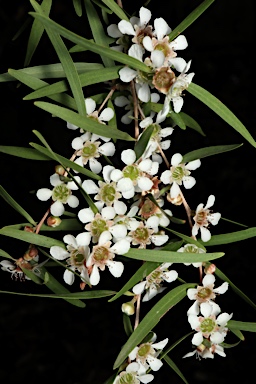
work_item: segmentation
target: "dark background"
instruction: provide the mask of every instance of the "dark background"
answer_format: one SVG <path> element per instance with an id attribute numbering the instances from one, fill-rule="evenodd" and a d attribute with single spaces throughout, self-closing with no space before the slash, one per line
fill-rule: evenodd
<path id="1" fill-rule="evenodd" d="M 102 384 L 112 373 L 112 366 L 126 338 L 122 325 L 122 315 L 120 307 L 125 298 L 109 304 L 105 298 L 88 302 L 85 309 L 80 309 L 59 300 L 2 294 L 0 309 L 0 327 L 1 349 L 0 378 L 5 383 L 25 382 L 29 383 L 51 381 L 68 384 Z M 255 4 L 253 0 L 216 0 L 202 16 L 184 32 L 190 46 L 180 54 L 187 60 L 192 59 L 191 71 L 195 72 L 194 82 L 218 97 L 243 123 L 256 140 L 255 123 L 254 70 L 255 24 Z M 172 150 L 183 154 L 197 148 L 214 145 L 243 143 L 243 146 L 233 151 L 204 159 L 201 166 L 195 173 L 197 185 L 185 195 L 192 208 L 200 202 L 205 203 L 210 193 L 216 196 L 214 210 L 222 213 L 221 217 L 254 227 L 255 209 L 255 149 L 232 128 L 187 92 L 183 110 L 199 122 L 206 136 L 200 136 L 188 128 L 186 132 L 176 129 L 172 139 Z M 66 129 L 65 123 L 36 108 L 32 102 L 21 100 L 30 90 L 14 82 L 0 83 L 1 101 L 1 145 L 29 146 L 29 142 L 39 142 L 31 130 L 35 129 L 42 133 L 55 151 L 69 157 L 70 142 L 74 134 Z M 214 360 L 197 361 L 194 357 L 184 360 L 181 356 L 192 350 L 190 337 L 173 350 L 170 355 L 190 384 L 232 383 L 240 381 L 246 384 L 253 380 L 256 355 L 255 348 L 256 338 L 254 333 L 244 332 L 245 340 L 236 347 L 226 350 L 227 358 L 215 356 Z M 55 164 L 29 161 L 1 154 L 1 185 L 38 221 L 47 209 L 45 204 L 37 200 L 34 192 L 41 187 L 47 187 Z M 29 1 L 0 1 L 0 73 L 6 72 L 8 68 L 18 69 L 23 67 L 30 24 L 14 41 L 13 37 L 27 19 L 27 12 L 32 10 Z M 237 286 L 256 303 L 256 297 L 254 280 L 256 270 L 255 255 L 255 239 L 248 240 L 209 249 L 225 252 L 225 257 L 218 260 L 217 265 Z M 155 330 L 159 340 L 169 336 L 169 346 L 190 330 L 185 313 L 191 302 L 184 300 L 161 320 Z M 173 29 L 201 2 L 184 0 L 169 2 L 158 0 L 147 6 L 153 13 L 152 19 L 162 16 Z M 71 1 L 54 0 L 51 16 L 55 21 L 88 38 L 87 17 L 79 19 L 75 15 Z M 224 296 L 217 298 L 222 310 L 233 314 L 234 320 L 255 322 L 255 311 L 230 289 Z M 23 283 L 13 281 L 7 273 L 1 272 L 1 290 L 36 293 L 49 291 L 30 282 Z M 45 34 L 30 65 L 54 63 L 59 61 Z M 108 272 L 102 275 L 99 288 L 120 289 L 138 266 L 126 262 L 123 279 L 114 280 Z M 24 243 L 2 236 L 0 240 L 0 247 L 17 259 L 25 252 Z M 165 364 L 155 375 L 154 383 L 182 383 L 182 380 Z M 22 222 L 22 218 L 1 200 L 1 226 Z M 244 228 L 222 220 L 217 227 L 211 229 L 213 234 L 233 232 Z M 123 0 L 123 6 L 131 13 L 143 5 L 142 1 L 132 2 Z M 197 275 L 187 277 L 184 268 L 177 267 L 181 277 L 189 281 L 197 279 Z M 74 55 L 74 61 L 88 60 L 88 53 Z M 143 305 L 142 315 L 151 308 L 153 302 Z M 236 342 L 236 338 L 231 335 L 227 342 Z M 79 291 L 78 279 L 72 289 Z"/>

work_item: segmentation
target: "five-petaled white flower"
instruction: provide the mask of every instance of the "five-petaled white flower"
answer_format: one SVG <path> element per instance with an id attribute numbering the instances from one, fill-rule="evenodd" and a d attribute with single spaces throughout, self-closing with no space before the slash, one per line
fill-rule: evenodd
<path id="1" fill-rule="evenodd" d="M 220 345 L 211 343 L 208 339 L 204 339 L 202 344 L 201 344 L 194 349 L 193 351 L 186 354 L 182 357 L 185 358 L 190 357 L 194 355 L 199 359 L 204 358 L 209 358 L 213 359 L 214 358 L 214 354 L 218 354 L 220 356 L 225 357 L 226 355 L 224 351 L 224 348 Z"/>
<path id="2" fill-rule="evenodd" d="M 79 205 L 79 201 L 77 197 L 72 194 L 72 190 L 77 190 L 78 188 L 77 184 L 73 180 L 66 183 L 61 180 L 59 175 L 55 173 L 50 178 L 50 184 L 55 187 L 51 190 L 47 188 L 42 188 L 38 190 L 36 194 L 39 200 L 46 201 L 52 198 L 53 202 L 50 208 L 50 211 L 53 216 L 60 216 L 64 213 L 65 207 L 64 209 L 64 204 L 68 204 L 71 208 L 75 208 Z M 79 185 L 81 182 L 81 178 L 78 176 L 73 177 Z"/>
<path id="3" fill-rule="evenodd" d="M 192 229 L 192 234 L 193 236 L 197 236 L 199 229 L 200 229 L 202 241 L 206 242 L 210 240 L 211 238 L 211 234 L 208 228 L 209 224 L 216 225 L 217 225 L 221 217 L 221 214 L 217 212 L 218 213 L 212 213 L 212 211 L 208 208 L 212 207 L 215 201 L 215 197 L 214 195 L 210 195 L 205 206 L 202 203 L 197 206 L 195 214 L 196 215 L 192 218 L 195 222 Z"/>
<path id="4" fill-rule="evenodd" d="M 50 254 L 57 260 L 66 260 L 67 265 L 69 269 L 66 269 L 63 276 L 65 282 L 70 285 L 74 284 L 75 276 L 73 272 L 77 271 L 80 273 L 81 279 L 84 282 L 89 283 L 89 278 L 88 271 L 86 267 L 86 262 L 88 258 L 90 251 L 89 247 L 91 236 L 89 232 L 84 232 L 79 234 L 75 237 L 70 234 L 64 236 L 63 240 L 67 245 L 66 250 L 59 246 L 52 246 L 50 249 Z"/>
<path id="5" fill-rule="evenodd" d="M 170 198 L 174 198 L 178 196 L 180 192 L 180 188 L 179 186 L 183 184 L 186 189 L 190 189 L 195 185 L 196 181 L 194 177 L 190 176 L 190 171 L 198 168 L 201 164 L 199 159 L 186 163 L 182 163 L 182 155 L 179 153 L 177 153 L 172 156 L 171 161 L 171 165 L 172 165 L 170 169 L 163 172 L 160 179 L 164 184 L 171 184 L 170 193 Z"/>
<path id="6" fill-rule="evenodd" d="M 198 247 L 194 244 L 187 244 L 177 250 L 177 252 L 186 253 L 193 253 L 198 254 L 207 252 L 203 249 Z M 187 266 L 188 266 L 192 264 L 194 267 L 198 267 L 202 266 L 202 262 L 194 262 L 192 263 L 182 263 Z"/>
<path id="7" fill-rule="evenodd" d="M 147 374 L 146 371 L 142 371 L 140 370 L 140 366 L 137 362 L 133 362 L 129 364 L 128 364 L 125 370 L 118 374 L 113 383 L 114 384 L 138 384 L 143 383 L 143 384 L 151 382 L 154 378 L 155 377 L 151 374 Z"/>

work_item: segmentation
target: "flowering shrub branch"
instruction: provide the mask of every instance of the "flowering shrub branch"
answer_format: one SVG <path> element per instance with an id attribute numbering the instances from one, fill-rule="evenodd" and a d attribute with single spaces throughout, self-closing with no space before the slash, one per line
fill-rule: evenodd
<path id="1" fill-rule="evenodd" d="M 186 316 L 189 330 L 193 333 L 191 338 L 192 350 L 183 357 L 214 358 L 216 354 L 225 358 L 228 335 L 231 331 L 238 335 L 237 329 L 255 332 L 256 325 L 236 322 L 236 313 L 228 313 L 218 305 L 218 296 L 224 294 L 233 284 L 228 280 L 215 284 L 223 275 L 216 267 L 219 258 L 224 256 L 223 251 L 209 252 L 208 247 L 237 241 L 253 236 L 248 230 L 212 236 L 211 232 L 221 219 L 221 213 L 214 209 L 215 197 L 209 189 L 207 201 L 199 192 L 197 206 L 189 207 L 189 191 L 197 186 L 197 171 L 206 157 L 236 149 L 241 145 L 223 145 L 201 148 L 185 154 L 171 150 L 176 130 L 188 126 L 201 134 L 201 129 L 180 113 L 186 108 L 185 95 L 188 91 L 205 104 L 236 130 L 255 148 L 256 143 L 248 131 L 229 109 L 207 91 L 194 83 L 194 77 L 201 76 L 191 71 L 193 67 L 192 60 L 186 62 L 181 55 L 189 44 L 183 32 L 213 1 L 205 1 L 178 26 L 173 30 L 163 17 L 154 19 L 149 8 L 141 7 L 136 16 L 128 17 L 120 1 L 116 3 L 112 0 L 95 3 L 89 0 L 84 0 L 84 6 L 91 30 L 91 40 L 74 33 L 51 19 L 51 0 L 45 0 L 40 3 L 31 0 L 33 22 L 27 48 L 26 71 L 10 69 L 9 76 L 33 89 L 24 100 L 36 100 L 45 97 L 51 101 L 36 101 L 35 106 L 61 119 L 68 130 L 74 134 L 71 142 L 69 159 L 54 151 L 39 131 L 33 131 L 41 144 L 30 143 L 32 148 L 0 147 L 3 153 L 37 160 L 54 162 L 54 170 L 45 186 L 37 189 L 36 196 L 42 203 L 42 218 L 37 223 L 1 186 L 0 195 L 29 222 L 21 227 L 7 226 L 0 229 L 0 234 L 29 243 L 29 249 L 16 259 L 2 249 L 1 269 L 20 281 L 44 283 L 55 296 L 81 308 L 85 306 L 84 300 L 110 297 L 109 302 L 124 298 L 120 306 L 127 329 L 131 330 L 126 343 L 121 347 L 113 367 L 115 375 L 108 383 L 150 383 L 164 363 L 170 364 L 168 337 L 158 341 L 154 329 L 163 316 L 170 316 L 170 309 L 185 298 L 194 302 L 188 303 Z M 62 73 L 63 80 L 49 84 L 41 78 L 47 78 L 47 65 L 41 66 L 41 75 L 28 66 L 45 30 L 61 62 L 50 66 Z M 96 53 L 103 63 L 75 63 L 71 53 L 85 50 Z M 121 290 L 97 289 L 105 272 L 120 280 Z M 141 266 L 126 282 L 123 276 L 127 260 L 140 260 Z M 198 283 L 186 283 L 178 266 L 198 271 Z M 62 241 L 41 234 L 49 228 L 65 231 Z M 52 263 L 63 270 L 63 281 L 58 281 L 49 271 Z M 149 312 L 141 318 L 140 310 L 144 303 L 152 300 L 153 305 Z M 84 87 L 90 93 L 90 86 L 95 84 L 100 93 L 85 97 Z M 186 221 L 174 216 L 172 210 L 185 209 Z M 115 23 L 107 23 L 106 6 L 116 19 Z M 175 224 L 185 224 L 189 226 L 177 232 Z M 82 3 L 74 2 L 76 11 L 83 10 Z M 69 51 L 63 38 L 75 44 Z M 71 287 L 78 284 L 80 292 L 71 292 Z M 101 10 L 105 24 L 97 15 Z M 181 152 L 183 143 L 177 143 Z M 0 80 L 7 81 L 4 73 Z M 130 300 L 126 302 L 124 297 L 129 296 Z"/>

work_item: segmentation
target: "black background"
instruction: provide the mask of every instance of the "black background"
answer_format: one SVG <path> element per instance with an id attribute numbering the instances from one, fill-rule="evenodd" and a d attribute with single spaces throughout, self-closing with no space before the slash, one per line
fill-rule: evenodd
<path id="1" fill-rule="evenodd" d="M 122 325 L 122 314 L 120 309 L 123 299 L 109 304 L 106 298 L 88 302 L 85 309 L 80 309 L 58 300 L 2 294 L 0 309 L 1 358 L 0 367 L 0 379 L 6 383 L 25 382 L 29 383 L 51 381 L 68 384 L 102 384 L 112 373 L 112 366 L 126 338 Z M 243 123 L 256 140 L 254 87 L 255 7 L 253 0 L 216 0 L 202 16 L 184 32 L 190 46 L 180 55 L 187 60 L 192 59 L 191 71 L 195 72 L 194 82 L 218 97 Z M 194 173 L 198 184 L 185 195 L 192 208 L 200 202 L 205 203 L 210 193 L 216 195 L 215 210 L 221 212 L 222 217 L 254 227 L 255 209 L 255 148 L 211 111 L 187 92 L 183 110 L 199 122 L 206 136 L 201 136 L 189 129 L 185 132 L 176 129 L 172 139 L 171 153 L 178 152 L 185 153 L 204 146 L 243 143 L 243 146 L 234 151 L 203 159 L 201 167 Z M 66 156 L 70 154 L 70 142 L 74 134 L 66 129 L 65 123 L 36 108 L 31 101 L 21 100 L 30 90 L 14 82 L 0 83 L 1 101 L 1 145 L 14 145 L 27 147 L 29 142 L 39 142 L 31 130 L 35 129 L 43 134 L 54 150 Z M 212 360 L 181 359 L 184 354 L 192 350 L 190 337 L 171 352 L 170 356 L 178 366 L 190 384 L 216 383 L 251 382 L 254 375 L 256 337 L 254 333 L 244 332 L 245 340 L 236 347 L 226 350 L 227 358 L 216 357 Z M 23 160 L 16 157 L 1 154 L 1 184 L 36 220 L 40 220 L 47 208 L 46 204 L 38 201 L 34 193 L 39 187 L 48 187 L 49 175 L 53 173 L 53 164 Z M 27 18 L 27 12 L 33 9 L 28 1 L 1 2 L 0 3 L 0 62 L 1 74 L 9 68 L 19 69 L 23 67 L 29 28 L 14 40 L 14 36 Z M 217 265 L 243 292 L 256 302 L 255 283 L 255 239 L 248 240 L 209 249 L 226 252 L 224 258 L 218 260 Z M 190 331 L 186 316 L 189 300 L 183 300 L 161 320 L 155 330 L 159 340 L 169 336 L 169 345 Z M 173 29 L 201 2 L 184 0 L 169 2 L 158 0 L 147 6 L 153 13 L 152 19 L 162 16 Z M 84 36 L 89 37 L 86 17 L 80 19 L 75 16 L 71 1 L 54 0 L 51 16 L 57 22 Z M 255 322 L 255 310 L 229 289 L 225 296 L 217 298 L 222 310 L 233 314 L 233 320 Z M 38 293 L 48 291 L 29 282 L 25 284 L 11 280 L 9 274 L 1 272 L 1 290 Z M 32 60 L 31 65 L 54 63 L 59 61 L 45 34 Z M 108 272 L 102 275 L 99 288 L 120 289 L 138 266 L 127 262 L 123 278 L 115 280 Z M 24 254 L 24 243 L 1 236 L 0 248 L 17 258 Z M 156 374 L 154 383 L 182 383 L 182 380 L 165 364 Z M 23 221 L 21 217 L 1 200 L 1 226 Z M 217 227 L 211 229 L 213 234 L 233 232 L 244 228 L 222 220 Z M 143 5 L 143 1 L 133 2 L 123 0 L 123 6 L 131 13 Z M 180 276 L 188 281 L 197 280 L 196 271 L 188 272 L 177 266 Z M 88 60 L 88 53 L 74 55 L 74 61 Z M 153 301 L 142 307 L 142 317 L 151 307 Z M 79 291 L 78 279 L 72 289 Z M 229 343 L 238 341 L 230 335 Z M 179 217 L 186 214 L 178 211 Z"/>

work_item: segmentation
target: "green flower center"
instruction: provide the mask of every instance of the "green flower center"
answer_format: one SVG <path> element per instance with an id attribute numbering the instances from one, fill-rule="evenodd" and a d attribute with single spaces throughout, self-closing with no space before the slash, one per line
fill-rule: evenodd
<path id="1" fill-rule="evenodd" d="M 185 169 L 184 165 L 180 165 L 175 167 L 175 166 L 171 168 L 172 174 L 172 178 L 177 184 L 181 185 L 183 177 L 186 176 L 187 176 L 191 173 L 189 171 Z"/>
<path id="2" fill-rule="evenodd" d="M 151 345 L 147 343 L 148 344 L 143 344 L 143 345 L 139 347 L 137 354 L 139 358 L 143 358 L 147 357 L 148 353 L 149 354 L 151 350 Z"/>
<path id="3" fill-rule="evenodd" d="M 53 201 L 59 201 L 63 203 L 66 203 L 68 198 L 71 194 L 71 190 L 64 184 L 60 184 L 60 185 L 55 186 L 53 190 L 52 197 Z"/>
<path id="4" fill-rule="evenodd" d="M 100 193 L 101 199 L 103 201 L 106 203 L 111 203 L 115 200 L 116 194 L 116 190 L 113 184 L 105 184 L 101 189 L 99 193 Z"/>
<path id="5" fill-rule="evenodd" d="M 157 286 L 162 282 L 162 272 L 160 270 L 156 270 L 154 271 L 149 275 L 147 279 L 149 284 L 152 285 L 153 283 L 156 287 Z"/>
<path id="6" fill-rule="evenodd" d="M 156 45 L 154 49 L 157 50 L 161 51 L 166 57 L 171 51 L 169 45 L 165 43 L 160 43 Z"/>
<path id="7" fill-rule="evenodd" d="M 141 227 L 137 228 L 134 232 L 134 238 L 135 238 L 137 242 L 145 242 L 147 241 L 149 237 L 149 233 L 147 228 L 139 228 Z"/>
<path id="8" fill-rule="evenodd" d="M 189 245 L 184 248 L 184 253 L 197 253 L 195 254 L 199 253 L 199 248 L 197 246 L 193 245 Z"/>
<path id="9" fill-rule="evenodd" d="M 214 329 L 216 325 L 216 323 L 213 319 L 209 318 L 207 318 L 203 320 L 200 326 L 201 332 L 204 333 L 210 334 Z"/>
<path id="10" fill-rule="evenodd" d="M 97 152 L 97 145 L 89 141 L 87 142 L 86 142 L 82 150 L 82 156 L 87 159 L 95 157 L 98 153 Z"/>
<path id="11" fill-rule="evenodd" d="M 135 384 L 139 383 L 137 379 L 135 378 L 133 373 L 125 373 L 125 374 L 121 376 L 118 382 L 118 384 Z"/>
<path id="12" fill-rule="evenodd" d="M 209 298 L 211 296 L 212 292 L 213 291 L 209 288 L 205 287 L 201 289 L 200 290 L 197 294 L 198 298 L 203 299 Z"/>
<path id="13" fill-rule="evenodd" d="M 94 219 L 91 223 L 91 232 L 93 236 L 99 237 L 101 233 L 107 230 L 108 230 L 108 226 L 105 220 L 101 218 L 99 219 Z"/>
<path id="14" fill-rule="evenodd" d="M 135 165 L 128 165 L 123 169 L 123 173 L 124 177 L 130 178 L 133 181 L 137 180 L 140 174 L 140 172 L 137 166 Z"/>
<path id="15" fill-rule="evenodd" d="M 157 206 L 151 201 L 152 200 L 146 199 L 143 204 L 141 208 L 141 212 L 140 213 L 143 218 L 147 218 L 153 215 L 154 215 L 157 210 Z"/>
<path id="16" fill-rule="evenodd" d="M 100 263 L 101 262 L 103 262 L 109 259 L 109 252 L 108 248 L 107 248 L 103 246 L 98 246 L 94 252 L 93 256 L 94 260 Z"/>

